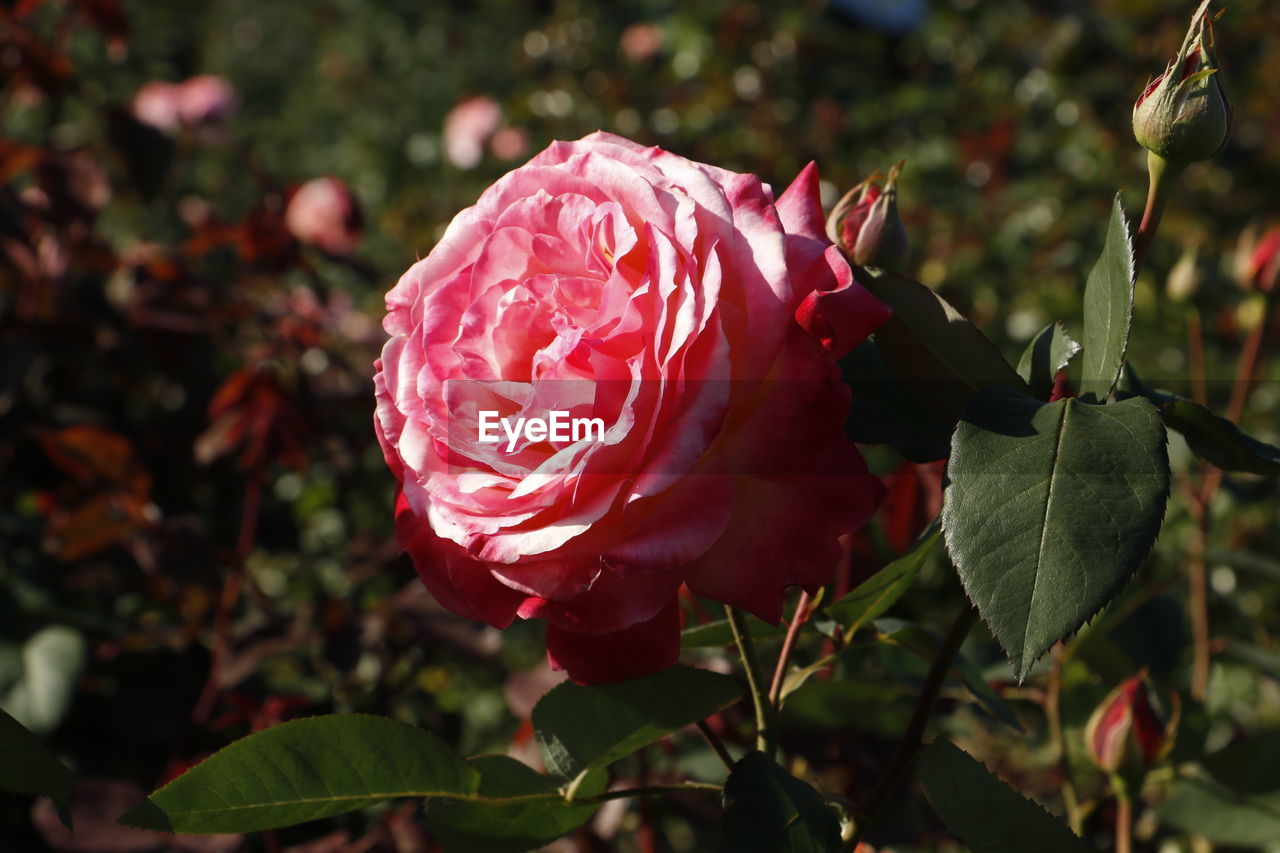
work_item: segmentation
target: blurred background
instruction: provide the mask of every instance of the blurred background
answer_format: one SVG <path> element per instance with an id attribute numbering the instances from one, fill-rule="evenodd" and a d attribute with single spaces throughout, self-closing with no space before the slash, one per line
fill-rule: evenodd
<path id="1" fill-rule="evenodd" d="M 550 683 L 536 622 L 499 632 L 462 621 L 434 605 L 393 543 L 390 477 L 373 435 L 372 363 L 382 347 L 382 295 L 489 183 L 548 144 L 602 129 L 765 179 L 780 191 L 809 160 L 818 161 L 827 204 L 870 173 L 906 158 L 899 201 L 914 246 L 910 273 L 964 309 L 1015 361 L 1025 342 L 1053 318 L 1079 328 L 1080 294 L 1117 188 L 1134 216 L 1145 198 L 1145 158 L 1130 134 L 1132 101 L 1177 50 L 1194 4 L 1162 0 L 686 2 L 315 0 L 307 3 L 5 0 L 0 17 L 0 706 L 42 736 L 87 782 L 77 794 L 77 836 L 68 839 L 50 805 L 0 797 L 0 834 L 18 850 L 431 850 L 430 821 L 413 802 L 251 838 L 171 839 L 110 826 L 125 805 L 236 737 L 293 717 L 335 711 L 383 713 L 430 728 L 467 753 L 508 752 L 536 762 L 527 716 Z M 1236 126 L 1224 153 L 1187 171 L 1139 283 L 1132 359 L 1147 380 L 1187 393 L 1188 324 L 1203 326 L 1209 395 L 1224 403 L 1243 339 L 1265 319 L 1249 265 L 1257 232 L 1280 220 L 1280 6 L 1265 0 L 1235 0 L 1216 29 Z M 1207 701 L 1184 707 L 1185 758 L 1280 724 L 1277 491 L 1273 482 L 1235 478 L 1218 501 L 1209 564 L 1215 659 Z M 857 797 L 885 763 L 926 664 L 875 644 L 846 661 L 841 685 L 817 681 L 789 707 L 784 744 L 827 790 Z M 1064 723 L 1070 740 L 1111 685 L 1145 665 L 1168 689 L 1185 691 L 1189 656 L 1181 563 L 1193 531 L 1185 510 L 1173 507 L 1159 550 L 1064 674 Z M 941 725 L 1018 787 L 1055 809 L 1063 770 L 1050 754 L 1035 682 L 1016 688 L 998 650 L 984 634 L 965 650 L 1025 723 L 1019 734 L 954 701 Z M 718 805 L 697 797 L 609 807 L 555 850 L 686 851 L 716 848 Z M 840 583 L 851 585 L 903 550 L 937 509 L 940 472 L 873 449 L 870 459 L 892 486 L 882 518 L 855 542 Z M 619 767 L 630 781 L 717 775 L 715 759 L 697 738 L 680 736 Z M 893 851 L 959 849 L 909 791 L 870 841 Z M 960 587 L 950 567 L 936 558 L 894 615 L 943 626 Z M 1256 386 L 1243 419 L 1250 432 L 1275 441 L 1280 383 Z M 1166 293 L 1168 274 L 1189 248 L 1194 295 Z M 1181 851 L 1185 833 L 1150 817 L 1143 838 Z M 1260 375 L 1280 379 L 1273 340 L 1262 352 Z M 1104 779 L 1068 762 L 1085 794 Z M 730 743 L 742 718 L 738 708 L 718 722 Z M 1185 446 L 1174 440 L 1175 466 L 1192 470 Z M 714 650 L 690 653 L 714 666 L 723 656 Z"/>

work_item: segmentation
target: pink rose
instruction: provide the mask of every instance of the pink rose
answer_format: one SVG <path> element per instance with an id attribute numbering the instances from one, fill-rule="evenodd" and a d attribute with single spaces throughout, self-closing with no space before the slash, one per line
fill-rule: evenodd
<path id="1" fill-rule="evenodd" d="M 166 132 L 176 130 L 180 124 L 179 105 L 179 88 L 176 84 L 160 81 L 152 81 L 141 86 L 135 94 L 132 103 L 132 113 L 139 122 Z"/>
<path id="2" fill-rule="evenodd" d="M 303 184 L 290 196 L 284 215 L 286 228 L 300 242 L 313 245 L 333 255 L 346 255 L 354 250 L 360 239 L 360 215 L 355 202 L 345 184 L 336 177 L 325 176 L 310 180 Z"/>
<path id="3" fill-rule="evenodd" d="M 674 664 L 679 652 L 679 588 L 750 611 L 768 622 L 780 620 L 785 588 L 796 584 L 812 591 L 831 580 L 841 552 L 837 537 L 864 524 L 883 492 L 843 430 L 850 399 L 834 361 L 886 320 L 888 309 L 858 285 L 841 253 L 824 236 L 816 168 L 809 165 L 779 199 L 754 176 L 729 172 L 599 132 L 576 142 L 558 142 L 500 180 L 454 220 L 433 252 L 408 270 L 387 297 L 389 339 L 376 366 L 376 428 L 388 463 L 400 483 L 396 512 L 399 540 L 437 600 L 454 612 L 504 628 L 516 618 L 547 618 L 548 658 L 577 682 L 596 683 L 635 677 Z M 528 433 L 512 444 L 479 440 L 485 407 L 510 420 L 559 409 L 600 419 L 605 428 L 572 441 Z"/>
<path id="4" fill-rule="evenodd" d="M 225 124 L 235 113 L 240 105 L 235 91 L 225 79 L 214 75 L 205 74 L 190 78 L 179 85 L 180 90 L 179 111 L 182 121 L 189 126 L 214 125 Z"/>
<path id="5" fill-rule="evenodd" d="M 225 124 L 238 109 L 238 98 L 228 82 L 214 75 L 198 75 L 180 83 L 154 81 L 144 84 L 135 94 L 132 104 L 132 112 L 138 121 L 168 133 L 176 132 L 180 127 L 215 127 Z"/>

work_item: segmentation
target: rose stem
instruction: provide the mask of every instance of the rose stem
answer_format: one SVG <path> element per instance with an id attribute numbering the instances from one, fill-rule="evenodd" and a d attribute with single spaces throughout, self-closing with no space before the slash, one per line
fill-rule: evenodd
<path id="1" fill-rule="evenodd" d="M 1190 604 L 1190 615 L 1193 637 L 1193 666 L 1191 690 L 1192 698 L 1203 702 L 1207 693 L 1211 654 L 1211 642 L 1208 603 L 1206 554 L 1212 517 L 1210 507 L 1224 476 L 1221 469 L 1202 464 L 1203 478 L 1200 491 L 1191 503 L 1192 512 L 1197 522 L 1188 557 Z M 1241 420 L 1266 334 L 1271 322 L 1277 298 L 1274 290 L 1267 293 L 1261 320 L 1250 332 L 1239 359 L 1226 416 L 1232 422 L 1238 424 Z"/>
<path id="2" fill-rule="evenodd" d="M 1269 327 L 1271 323 L 1277 298 L 1277 290 L 1273 289 L 1266 294 L 1261 321 L 1250 331 L 1239 361 L 1226 417 L 1233 422 L 1238 424 L 1242 416 L 1256 369 L 1258 359 Z"/>
<path id="3" fill-rule="evenodd" d="M 692 782 L 686 782 L 672 785 L 657 785 L 607 791 L 597 795 L 572 799 L 572 803 L 592 803 L 641 796 L 652 796 L 697 791 L 722 792 L 722 786 L 708 783 Z M 523 797 L 504 798 L 504 802 L 519 801 Z M 533 799 L 546 795 L 530 795 L 528 799 Z"/>
<path id="4" fill-rule="evenodd" d="M 862 805 L 863 820 L 859 822 L 851 847 L 855 849 L 870 819 L 896 787 L 905 775 L 908 765 L 921 744 L 926 726 L 947 675 L 962 645 L 978 616 L 977 610 L 966 600 L 961 611 L 955 618 L 933 660 L 907 726 L 883 774 Z"/>
<path id="5" fill-rule="evenodd" d="M 755 646 L 743 612 L 726 604 L 727 619 L 739 651 L 753 704 L 757 727 L 757 749 L 772 757 L 774 753 L 774 735 L 771 715 L 768 711 L 759 672 Z"/>
<path id="6" fill-rule="evenodd" d="M 779 654 L 769 693 L 769 701 L 775 715 L 779 712 L 782 690 L 788 664 L 801 628 L 810 615 L 811 596 L 803 590 L 799 598 L 789 627 Z"/>
<path id="7" fill-rule="evenodd" d="M 1059 770 L 1062 776 L 1062 795 L 1069 826 L 1076 835 L 1082 835 L 1082 823 L 1079 804 L 1071 777 L 1061 716 L 1062 671 L 1067 655 L 1066 646 L 1059 641 L 1055 646 L 1044 704 L 1044 708 L 1053 748 L 1056 753 Z"/>
<path id="8" fill-rule="evenodd" d="M 1187 326 L 1189 366 L 1192 380 L 1193 396 L 1196 402 L 1208 406 L 1208 400 L 1202 315 L 1198 307 L 1192 303 L 1187 309 Z"/>
<path id="9" fill-rule="evenodd" d="M 710 746 L 728 770 L 732 771 L 734 764 L 733 759 L 722 741 L 709 726 L 705 720 L 700 720 L 695 724 Z"/>
<path id="10" fill-rule="evenodd" d="M 1152 152 L 1148 152 L 1149 189 L 1145 210 L 1134 241 L 1134 277 L 1140 272 L 1161 220 L 1164 208 L 1175 180 L 1182 171 L 1183 166 L 1175 166 Z"/>
<path id="11" fill-rule="evenodd" d="M 1117 777 L 1113 777 L 1113 786 L 1115 790 L 1116 806 L 1115 831 L 1115 853 L 1132 853 L 1132 826 L 1133 822 L 1132 803 L 1126 784 Z"/>

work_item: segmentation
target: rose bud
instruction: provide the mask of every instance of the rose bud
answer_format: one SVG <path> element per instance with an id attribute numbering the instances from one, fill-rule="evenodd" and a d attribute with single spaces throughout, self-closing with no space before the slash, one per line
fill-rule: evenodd
<path id="1" fill-rule="evenodd" d="M 1177 694 L 1171 694 L 1171 714 L 1167 720 L 1157 708 L 1148 676 L 1145 670 L 1119 684 L 1096 709 L 1088 721 L 1084 734 L 1087 752 L 1095 764 L 1106 772 L 1127 777 L 1139 775 L 1162 759 L 1172 747 L 1179 717 L 1179 704 Z"/>
<path id="2" fill-rule="evenodd" d="M 837 204 L 827 219 L 827 236 L 837 245 L 858 265 L 886 268 L 898 268 L 905 262 L 909 252 L 909 238 L 897 207 L 896 182 L 903 166 L 901 162 L 892 168 L 882 191 L 879 184 L 880 174 L 876 173 L 849 191 Z"/>
<path id="3" fill-rule="evenodd" d="M 1162 75 L 1149 83 L 1135 104 L 1133 115 L 1133 127 L 1136 139 L 1145 148 L 1172 164 L 1182 165 L 1211 158 L 1225 146 L 1230 130 L 1232 113 L 1222 87 L 1214 52 L 1212 25 L 1207 16 L 1210 0 L 1205 0 L 1194 15 L 1181 49 Z"/>
<path id="4" fill-rule="evenodd" d="M 360 239 L 361 220 L 358 208 L 345 184 L 336 177 L 326 176 L 313 179 L 300 186 L 290 197 L 284 216 L 286 228 L 300 242 L 314 246 L 332 255 L 346 255 L 354 250 Z"/>
<path id="5" fill-rule="evenodd" d="M 434 249 L 406 271 L 386 297 L 388 340 L 375 367 L 376 433 L 398 485 L 395 514 L 398 542 L 437 601 L 457 614 L 504 628 L 517 619 L 545 619 L 549 662 L 579 683 L 602 683 L 649 675 L 678 661 L 682 588 L 778 624 L 788 586 L 814 592 L 833 580 L 842 553 L 839 536 L 863 527 L 884 493 L 843 429 L 852 398 L 836 362 L 888 318 L 889 309 L 858 284 L 844 255 L 825 238 L 817 170 L 811 164 L 779 195 L 753 175 L 734 173 L 602 132 L 577 141 L 554 143 L 484 191 L 475 205 L 457 214 Z M 578 413 L 601 428 L 556 435 L 549 414 Z"/>
<path id="6" fill-rule="evenodd" d="M 1260 236 L 1256 225 L 1251 225 L 1245 229 L 1237 243 L 1234 265 L 1235 281 L 1243 291 L 1269 292 L 1275 289 L 1280 273 L 1280 225 L 1273 226 Z"/>
<path id="7" fill-rule="evenodd" d="M 1184 303 L 1190 301 L 1196 295 L 1202 282 L 1203 274 L 1199 265 L 1199 249 L 1195 246 L 1188 246 L 1169 273 L 1165 283 L 1166 295 L 1173 303 Z"/>

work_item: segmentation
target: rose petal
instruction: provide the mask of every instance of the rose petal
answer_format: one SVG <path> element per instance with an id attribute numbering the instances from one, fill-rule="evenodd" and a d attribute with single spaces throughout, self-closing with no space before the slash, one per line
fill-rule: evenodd
<path id="1" fill-rule="evenodd" d="M 578 684 L 603 684 L 632 679 L 655 673 L 676 664 L 680 649 L 680 609 L 674 596 L 653 618 L 616 632 L 585 634 L 553 624 L 548 626 L 546 642 L 548 661 L 554 669 L 563 670 Z"/>

